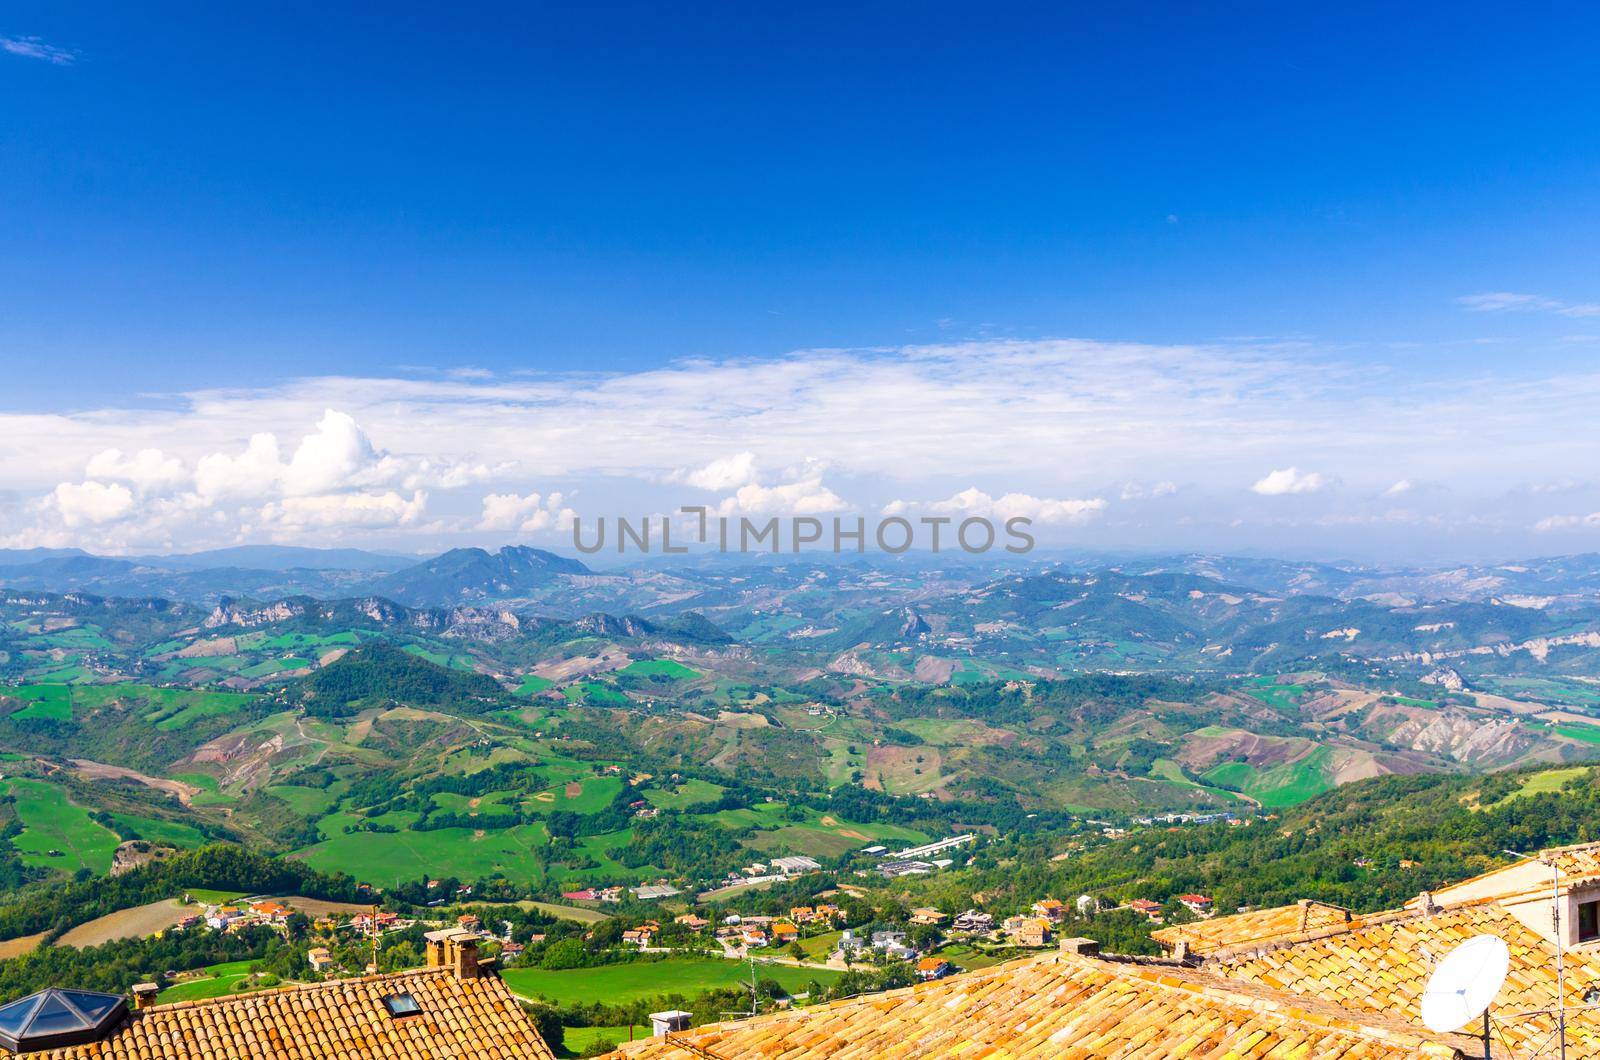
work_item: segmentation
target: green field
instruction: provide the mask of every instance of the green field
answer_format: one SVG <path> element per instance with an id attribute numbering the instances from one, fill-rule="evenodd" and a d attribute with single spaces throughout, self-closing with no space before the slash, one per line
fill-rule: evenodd
<path id="1" fill-rule="evenodd" d="M 749 984 L 750 970 L 748 963 L 718 958 L 675 958 L 557 971 L 538 969 L 507 968 L 500 974 L 515 993 L 527 997 L 543 997 L 557 1003 L 575 1003 L 603 997 L 609 1003 L 618 1004 L 670 994 L 693 997 L 706 991 Z M 812 979 L 826 985 L 840 978 L 841 971 L 779 965 L 758 965 L 758 974 L 762 980 L 776 980 L 786 991 L 803 991 Z"/>
<path id="2" fill-rule="evenodd" d="M 643 793 L 645 798 L 654 806 L 664 809 L 684 809 L 695 805 L 714 802 L 727 790 L 719 785 L 695 778 L 691 778 L 682 782 L 674 792 L 658 788 L 646 789 Z"/>
<path id="3" fill-rule="evenodd" d="M 547 678 L 531 674 L 525 676 L 515 691 L 515 695 L 529 696 L 534 695 L 554 687 L 554 682 Z"/>
<path id="4" fill-rule="evenodd" d="M 323 788 L 315 788 L 291 785 L 271 785 L 265 789 L 266 793 L 287 803 L 297 814 L 309 818 L 315 818 L 328 812 L 337 800 L 336 792 Z"/>
<path id="5" fill-rule="evenodd" d="M 577 781 L 581 789 L 579 794 L 568 796 L 565 783 L 541 795 L 551 796 L 547 799 L 536 797 L 527 804 L 526 809 L 534 812 L 560 810 L 582 814 L 591 814 L 605 808 L 616 796 L 623 786 L 622 778 L 618 776 L 591 776 Z"/>
<path id="6" fill-rule="evenodd" d="M 1202 779 L 1215 786 L 1233 789 L 1253 798 L 1266 808 L 1283 808 L 1299 804 L 1334 787 L 1327 771 L 1332 752 L 1320 747 L 1299 762 L 1272 767 L 1264 770 L 1244 762 L 1228 762 L 1220 764 L 1202 774 Z"/>
<path id="7" fill-rule="evenodd" d="M 699 672 L 689 667 L 670 659 L 658 659 L 654 660 L 635 660 L 618 672 L 624 676 L 651 678 L 662 677 L 674 680 L 696 680 L 702 676 Z"/>
<path id="8" fill-rule="evenodd" d="M 223 996 L 232 992 L 234 986 L 248 976 L 255 961 L 243 960 L 213 965 L 205 969 L 210 977 L 177 984 L 162 991 L 157 998 L 158 1003 L 164 1004 Z"/>
<path id="9" fill-rule="evenodd" d="M 842 935 L 842 931 L 835 930 L 814 936 L 803 938 L 798 941 L 802 949 L 812 960 L 824 960 L 837 945 Z"/>
<path id="10" fill-rule="evenodd" d="M 266 660 L 241 670 L 240 676 L 254 679 L 270 676 L 274 674 L 289 671 L 309 668 L 312 664 L 307 660 L 295 657 L 287 657 Z"/>
<path id="11" fill-rule="evenodd" d="M 325 872 L 341 871 L 379 886 L 446 873 L 470 880 L 499 872 L 516 883 L 529 884 L 542 880 L 539 856 L 549 839 L 543 825 L 535 823 L 504 829 L 485 830 L 481 835 L 474 829 L 454 828 L 423 831 L 328 833 L 329 838 L 298 853 L 311 866 Z"/>
<path id="12" fill-rule="evenodd" d="M 148 688 L 130 685 L 126 691 L 130 694 L 137 694 L 149 701 L 154 707 L 144 718 L 159 729 L 166 731 L 181 729 L 202 718 L 236 713 L 258 697 L 241 693 L 202 691 L 168 688 Z"/>
<path id="13" fill-rule="evenodd" d="M 272 652 L 303 652 L 316 653 L 341 647 L 354 647 L 360 642 L 357 634 L 351 630 L 332 634 L 283 633 L 272 636 L 253 634 L 239 640 L 240 647 L 246 650 L 260 650 Z"/>
<path id="14" fill-rule="evenodd" d="M 1490 690 L 1515 698 L 1529 698 L 1566 706 L 1600 706 L 1600 686 L 1589 682 L 1558 678 L 1506 677 L 1491 677 L 1484 682 Z"/>
<path id="15" fill-rule="evenodd" d="M 1477 807 L 1477 809 L 1497 809 L 1519 798 L 1542 794 L 1553 794 L 1560 791 L 1566 784 L 1587 775 L 1589 767 L 1572 767 L 1544 771 L 1533 774 L 1522 780 L 1519 788 L 1495 802 Z"/>
<path id="16" fill-rule="evenodd" d="M 609 919 L 608 915 L 595 909 L 538 901 L 528 901 L 522 904 L 537 909 L 556 917 L 584 923 L 596 923 Z"/>
<path id="17" fill-rule="evenodd" d="M 754 827 L 760 829 L 744 839 L 745 845 L 755 851 L 770 854 L 798 854 L 821 858 L 832 858 L 877 842 L 925 843 L 930 838 L 924 833 L 907 827 L 885 823 L 861 824 L 837 818 L 809 808 L 804 811 L 805 819 L 799 822 L 785 821 L 785 804 L 773 802 L 750 808 L 719 811 L 708 816 L 725 827 L 740 829 Z"/>
<path id="18" fill-rule="evenodd" d="M 1600 727 L 1582 723 L 1566 723 L 1554 725 L 1554 729 L 1558 734 L 1590 744 L 1600 745 Z"/>
<path id="19" fill-rule="evenodd" d="M 204 773 L 173 774 L 172 779 L 187 783 L 200 789 L 200 793 L 193 797 L 192 804 L 197 807 L 220 806 L 228 805 L 236 801 L 235 796 L 222 791 L 216 778 Z"/>
<path id="20" fill-rule="evenodd" d="M 1263 677 L 1253 679 L 1245 689 L 1247 693 L 1274 708 L 1291 715 L 1298 713 L 1297 699 L 1308 690 L 1305 685 L 1280 683 L 1273 678 Z"/>
<path id="21" fill-rule="evenodd" d="M 651 1031 L 649 1025 L 634 1025 L 633 1027 L 623 1026 L 595 1027 L 563 1027 L 563 1050 L 565 1055 L 580 1056 L 588 1052 L 598 1043 L 624 1044 L 632 1040 L 643 1040 L 650 1036 Z"/>
<path id="22" fill-rule="evenodd" d="M 26 701 L 26 705 L 11 716 L 18 719 L 31 718 L 60 721 L 69 721 L 72 716 L 71 691 L 69 685 L 39 684 L 0 689 L 0 694 Z"/>
<path id="23" fill-rule="evenodd" d="M 13 717 L 69 721 L 77 712 L 99 709 L 114 703 L 141 704 L 148 708 L 143 715 L 144 720 L 163 730 L 181 729 L 199 718 L 236 712 L 257 698 L 248 694 L 150 686 L 137 684 L 118 684 L 91 686 L 56 684 L 33 684 L 5 690 L 7 694 L 26 700 L 28 704 Z"/>
<path id="24" fill-rule="evenodd" d="M 14 798 L 18 815 L 25 827 L 23 833 L 11 841 L 25 864 L 72 873 L 83 867 L 99 875 L 108 872 L 120 838 L 91 819 L 86 810 L 70 802 L 62 788 L 48 782 L 24 778 L 14 778 L 4 783 Z M 59 856 L 50 856 L 50 850 L 60 851 Z"/>
<path id="25" fill-rule="evenodd" d="M 595 681 L 586 681 L 567 686 L 561 691 L 569 701 L 587 703 L 600 706 L 626 706 L 631 702 L 626 695 L 611 685 Z"/>
<path id="26" fill-rule="evenodd" d="M 197 829 L 185 823 L 128 814 L 118 813 L 111 816 L 126 838 L 137 838 L 182 849 L 193 849 L 205 845 L 207 837 Z"/>

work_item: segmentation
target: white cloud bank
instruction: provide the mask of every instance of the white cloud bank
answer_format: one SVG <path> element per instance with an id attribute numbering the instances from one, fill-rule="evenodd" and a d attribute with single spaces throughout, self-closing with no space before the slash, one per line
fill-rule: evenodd
<path id="1" fill-rule="evenodd" d="M 1589 481 L 1600 438 L 1600 371 L 1537 374 L 1523 361 L 1488 374 L 1420 373 L 1414 377 L 1343 364 L 1318 350 L 1236 346 L 1173 346 L 1043 340 L 970 342 L 894 349 L 806 351 L 778 358 L 686 362 L 627 373 L 298 379 L 272 387 L 192 392 L 158 408 L 112 407 L 57 413 L 0 413 L 0 547 L 67 543 L 111 551 L 209 546 L 251 540 L 449 543 L 438 535 L 555 533 L 569 508 L 591 515 L 641 514 L 699 502 L 729 514 L 810 514 L 876 511 L 898 496 L 909 509 L 957 511 L 965 504 L 1058 526 L 1065 541 L 1161 541 L 1184 548 L 1195 526 L 1231 527 L 1371 524 L 1402 493 L 1409 508 L 1433 504 L 1407 525 L 1532 528 L 1525 502 L 1533 468 L 1541 480 Z M 1406 480 L 1429 488 L 1401 491 L 1394 472 L 1397 454 L 1404 455 Z M 1255 497 L 1300 497 L 1297 505 L 1250 505 Z M 1568 499 L 1567 511 L 1600 508 L 1599 497 Z"/>

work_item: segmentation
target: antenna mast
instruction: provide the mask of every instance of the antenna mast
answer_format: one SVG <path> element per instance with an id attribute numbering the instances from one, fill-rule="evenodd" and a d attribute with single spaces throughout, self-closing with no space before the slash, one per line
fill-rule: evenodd
<path id="1" fill-rule="evenodd" d="M 1546 865 L 1552 871 L 1552 926 L 1554 932 L 1557 976 L 1556 1017 L 1560 1060 L 1567 1060 L 1567 1040 L 1565 1014 L 1564 944 L 1560 906 L 1560 868 L 1553 858 L 1536 857 L 1510 850 L 1502 850 L 1503 853 L 1518 859 Z"/>

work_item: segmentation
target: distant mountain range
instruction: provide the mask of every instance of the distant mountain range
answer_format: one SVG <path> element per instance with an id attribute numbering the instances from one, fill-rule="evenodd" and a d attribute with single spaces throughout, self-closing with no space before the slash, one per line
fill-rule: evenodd
<path id="1" fill-rule="evenodd" d="M 456 549 L 420 562 L 412 557 L 350 549 L 318 549 L 281 546 L 245 546 L 191 554 L 155 557 L 103 557 L 72 549 L 0 550 L 0 587 L 55 592 L 83 592 L 122 597 L 156 596 L 198 603 L 213 603 L 224 598 L 266 599 L 300 595 L 324 598 L 376 594 L 413 606 L 437 606 L 516 598 L 551 584 L 559 576 L 591 573 L 584 564 L 540 549 L 509 546 L 494 554 L 478 548 Z"/>

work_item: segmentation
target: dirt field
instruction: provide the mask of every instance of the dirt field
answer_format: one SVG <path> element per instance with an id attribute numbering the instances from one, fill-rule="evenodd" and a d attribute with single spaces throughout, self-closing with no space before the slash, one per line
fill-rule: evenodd
<path id="1" fill-rule="evenodd" d="M 21 956 L 32 951 L 45 938 L 46 932 L 0 942 L 0 960 L 6 960 Z"/>
<path id="2" fill-rule="evenodd" d="M 1555 723 L 1572 723 L 1594 725 L 1597 721 L 1593 716 L 1558 710 L 1544 712 L 1536 716 L 1540 720 Z"/>
<path id="3" fill-rule="evenodd" d="M 89 947 L 120 939 L 147 937 L 174 925 L 185 915 L 199 911 L 197 907 L 182 905 L 177 899 L 168 899 L 112 913 L 73 928 L 58 940 L 58 945 L 77 947 Z"/>
<path id="4" fill-rule="evenodd" d="M 755 729 L 768 727 L 769 723 L 765 715 L 745 712 L 725 711 L 720 711 L 716 720 L 718 725 L 734 729 Z"/>
<path id="5" fill-rule="evenodd" d="M 152 788 L 174 794 L 184 805 L 188 806 L 193 796 L 199 793 L 199 788 L 174 780 L 151 777 L 128 768 L 112 766 L 83 759 L 73 759 L 72 763 L 80 776 L 90 780 L 131 779 Z"/>
<path id="6" fill-rule="evenodd" d="M 904 794 L 931 790 L 939 786 L 943 780 L 941 776 L 942 758 L 939 749 L 930 744 L 913 747 L 885 746 L 870 748 L 864 770 L 864 787 L 894 794 Z"/>
<path id="7" fill-rule="evenodd" d="M 1380 698 L 1378 693 L 1359 690 L 1330 690 L 1316 695 L 1303 703 L 1302 708 L 1306 713 L 1319 720 L 1326 721 L 1353 712 L 1364 710 Z"/>
<path id="8" fill-rule="evenodd" d="M 1340 785 L 1363 779 L 1369 779 L 1390 772 L 1369 752 L 1357 749 L 1336 749 L 1333 754 L 1330 772 L 1334 783 Z"/>
<path id="9" fill-rule="evenodd" d="M 348 915 L 371 912 L 372 906 L 353 903 L 328 901 L 300 896 L 288 896 L 275 899 L 283 904 L 314 918 L 339 914 Z"/>
<path id="10" fill-rule="evenodd" d="M 560 684 L 565 684 L 577 678 L 620 669 L 626 666 L 633 660 L 625 653 L 615 649 L 598 656 L 582 656 L 543 665 L 536 667 L 532 673 Z"/>
<path id="11" fill-rule="evenodd" d="M 237 643 L 234 637 L 214 637 L 192 643 L 176 653 L 179 658 L 198 658 L 234 655 L 237 651 Z"/>
<path id="12" fill-rule="evenodd" d="M 1266 737 L 1240 730 L 1221 730 L 1209 735 L 1192 734 L 1185 739 L 1185 745 L 1177 756 L 1178 760 L 1196 770 L 1204 770 L 1224 759 L 1242 760 L 1258 768 L 1267 768 L 1299 760 L 1315 749 L 1315 744 L 1306 739 Z"/>
<path id="13" fill-rule="evenodd" d="M 955 669 L 955 661 L 931 656 L 924 656 L 918 659 L 914 669 L 914 677 L 919 681 L 936 684 L 944 683 L 950 679 Z"/>
<path id="14" fill-rule="evenodd" d="M 1476 692 L 1471 693 L 1478 706 L 1485 709 L 1501 711 L 1517 714 L 1536 714 L 1549 710 L 1548 704 L 1517 700 L 1489 693 Z"/>

